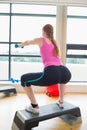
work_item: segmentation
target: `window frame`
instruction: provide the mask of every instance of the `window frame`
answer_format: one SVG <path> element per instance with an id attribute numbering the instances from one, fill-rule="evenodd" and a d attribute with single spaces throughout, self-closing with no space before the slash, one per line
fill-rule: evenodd
<path id="1" fill-rule="evenodd" d="M 12 13 L 12 5 L 15 3 L 9 3 L 10 7 L 9 5 L 10 10 L 9 13 L 5 13 L 4 11 L 4 13 L 2 12 L 1 11 L 0 16 L 9 16 L 9 41 L 8 42 L 0 41 L 0 44 L 4 43 L 2 44 L 8 44 L 9 46 L 9 53 L 7 54 L 2 54 L 4 55 L 0 54 L 0 57 L 4 57 L 4 56 L 8 57 L 8 80 L 0 80 L 1 81 L 10 81 L 11 75 L 11 58 L 16 57 L 33 57 L 31 58 L 36 57 L 42 57 L 39 55 L 19 55 L 11 54 L 11 45 L 13 44 L 17 44 L 17 42 L 12 42 L 11 35 L 12 27 L 11 26 L 12 20 L 12 16 L 28 16 L 43 17 L 52 17 L 50 18 L 55 17 L 56 19 L 56 15 L 54 14 L 55 15 L 51 14 L 39 14 L 31 13 L 33 14 L 25 13 Z M 38 5 L 36 4 L 31 4 L 34 5 Z M 20 4 L 22 4 L 21 2 Z"/>
<path id="2" fill-rule="evenodd" d="M 79 55 L 71 54 L 67 54 L 68 50 L 72 50 L 70 49 L 75 50 L 87 50 L 87 45 L 85 44 L 78 44 L 72 43 L 74 44 L 70 43 L 65 43 L 67 44 L 66 51 L 66 58 L 87 58 L 87 55 L 83 55 L 77 54 Z M 84 16 L 80 15 L 82 16 L 78 15 L 67 15 L 67 19 L 73 18 L 74 19 L 87 19 L 87 16 Z M 70 6 L 69 5 L 69 7 L 70 7 Z M 67 8 L 68 10 L 68 7 Z"/>

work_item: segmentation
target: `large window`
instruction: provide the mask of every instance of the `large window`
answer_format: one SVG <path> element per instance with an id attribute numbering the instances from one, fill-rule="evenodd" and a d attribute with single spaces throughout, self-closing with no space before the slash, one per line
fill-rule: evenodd
<path id="1" fill-rule="evenodd" d="M 71 6 L 67 8 L 67 13 L 68 11 L 67 18 L 67 64 L 70 68 L 72 72 L 72 81 L 76 81 L 83 82 L 81 81 L 87 82 L 87 74 L 86 76 L 87 70 L 87 7 L 71 7 Z"/>
<path id="2" fill-rule="evenodd" d="M 13 77 L 19 79 L 22 74 L 24 73 L 36 71 L 42 71 L 43 67 L 38 46 L 28 46 L 22 49 L 18 48 L 15 48 L 14 45 L 19 42 L 20 42 L 37 37 L 40 37 L 42 34 L 42 28 L 45 24 L 49 23 L 53 25 L 54 29 L 55 39 L 56 37 L 56 6 L 52 5 L 43 5 L 23 4 L 14 4 L 16 3 L 4 4 L 0 3 L 0 81 L 9 81 L 11 77 Z M 87 31 L 87 7 L 78 7 L 68 6 L 67 9 L 67 33 L 66 31 L 67 37 L 67 48 L 66 53 L 67 51 L 66 58 L 67 66 L 69 67 L 72 73 L 72 77 L 71 81 L 76 82 L 76 81 L 81 82 L 87 82 L 87 75 L 86 77 L 87 69 L 87 35 L 86 37 Z"/>
<path id="3" fill-rule="evenodd" d="M 41 5 L 23 4 L 2 4 L 1 2 L 0 7 L 0 80 L 10 80 L 11 76 L 12 77 L 19 79 L 21 75 L 21 74 L 32 71 L 38 71 L 38 67 L 39 69 L 41 65 L 39 65 L 39 63 L 41 64 L 41 60 L 39 50 L 40 49 L 36 46 L 28 46 L 22 49 L 16 48 L 13 46 L 17 43 L 20 42 L 37 37 L 40 37 L 42 34 L 42 28 L 45 24 L 49 23 L 53 25 L 55 27 L 53 28 L 56 29 L 56 10 L 56 6 L 46 5 Z M 54 31 L 56 35 L 56 30 L 54 29 Z"/>

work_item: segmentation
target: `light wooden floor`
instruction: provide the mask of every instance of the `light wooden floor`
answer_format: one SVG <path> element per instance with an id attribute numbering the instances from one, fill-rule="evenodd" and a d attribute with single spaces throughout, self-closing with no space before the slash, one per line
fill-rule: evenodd
<path id="1" fill-rule="evenodd" d="M 64 122 L 64 121 L 57 117 L 58 118 L 55 118 L 41 122 L 39 123 L 39 127 L 37 127 L 33 130 L 87 130 L 87 94 L 66 94 L 65 97 L 65 101 L 69 102 L 75 105 L 78 105 L 80 108 L 82 116 L 82 123 L 74 126 L 71 126 Z M 17 96 L 5 97 L 0 96 L 0 130 L 11 130 L 11 127 L 13 120 L 16 110 L 24 109 L 25 107 L 29 102 L 29 101 L 26 95 L 24 94 L 18 94 Z M 40 106 L 55 102 L 57 99 L 58 98 L 53 98 L 49 97 L 44 94 L 36 94 L 36 97 L 38 101 Z"/>

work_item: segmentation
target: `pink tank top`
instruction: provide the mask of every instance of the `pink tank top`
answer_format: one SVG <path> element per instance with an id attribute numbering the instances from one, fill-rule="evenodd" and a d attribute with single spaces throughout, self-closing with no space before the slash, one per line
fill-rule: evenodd
<path id="1" fill-rule="evenodd" d="M 53 65 L 60 66 L 58 65 L 62 65 L 62 64 L 61 60 L 59 56 L 55 56 L 54 53 L 54 47 L 53 43 L 48 44 L 45 39 L 46 38 L 42 38 L 43 45 L 40 47 L 40 52 L 42 59 L 42 61 L 45 67 Z"/>

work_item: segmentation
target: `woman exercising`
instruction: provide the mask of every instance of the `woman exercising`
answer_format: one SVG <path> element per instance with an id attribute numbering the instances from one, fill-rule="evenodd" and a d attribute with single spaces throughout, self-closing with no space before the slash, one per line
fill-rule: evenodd
<path id="1" fill-rule="evenodd" d="M 17 44 L 16 47 L 22 47 L 30 45 L 38 45 L 40 49 L 40 53 L 42 58 L 42 60 L 44 67 L 43 72 L 33 73 L 28 73 L 21 76 L 21 85 L 23 86 L 26 93 L 29 99 L 30 99 L 31 105 L 26 107 L 25 109 L 30 112 L 35 113 L 39 113 L 39 106 L 36 99 L 33 91 L 31 85 L 42 86 L 48 86 L 59 83 L 59 93 L 60 91 L 59 101 L 57 103 L 61 109 L 62 108 L 64 107 L 64 91 L 65 85 L 71 78 L 71 74 L 68 68 L 63 65 L 60 58 L 59 53 L 59 49 L 55 40 L 54 41 L 53 30 L 53 26 L 49 24 L 46 24 L 42 29 L 42 37 L 33 39 L 33 40 L 28 41 L 28 40 L 20 44 Z"/>

